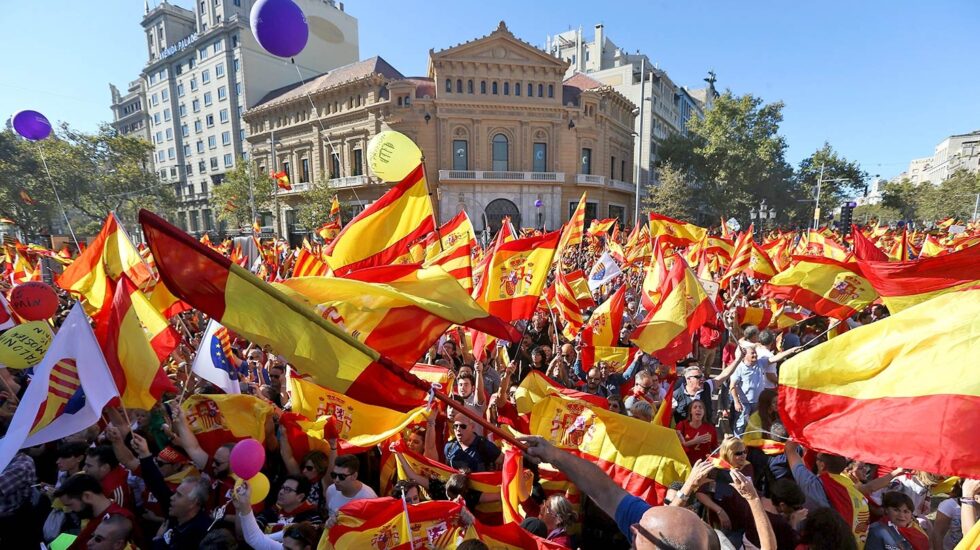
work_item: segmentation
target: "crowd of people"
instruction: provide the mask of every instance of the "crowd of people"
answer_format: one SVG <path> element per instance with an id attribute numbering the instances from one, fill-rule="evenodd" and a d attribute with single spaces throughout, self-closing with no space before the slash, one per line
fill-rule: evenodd
<path id="1" fill-rule="evenodd" d="M 195 309 L 172 319 L 185 338 L 165 367 L 178 392 L 166 395 L 150 410 L 106 408 L 101 422 L 62 440 L 21 450 L 0 475 L 0 541 L 4 548 L 35 548 L 72 534 L 71 548 L 110 549 L 239 548 L 309 550 L 317 547 L 325 530 L 333 529 L 349 502 L 392 497 L 411 505 L 427 500 L 453 500 L 464 504 L 463 521 L 501 522 L 500 493 L 474 489 L 472 475 L 501 469 L 504 459 L 500 438 L 459 410 L 470 409 L 491 425 L 527 430 L 515 402 L 516 389 L 534 372 L 544 376 L 555 386 L 603 400 L 608 411 L 650 422 L 663 410 L 692 467 L 686 480 L 674 483 L 657 506 L 628 493 L 594 463 L 552 445 L 542 434 L 522 436 L 531 489 L 522 503 L 523 529 L 559 547 L 713 548 L 919 550 L 952 550 L 975 521 L 980 481 L 950 478 L 943 472 L 911 471 L 898 464 L 871 464 L 825 452 L 812 452 L 793 441 L 780 417 L 778 373 L 784 361 L 824 341 L 833 322 L 816 316 L 783 330 L 737 322 L 737 307 L 768 307 L 755 280 L 738 275 L 718 297 L 718 317 L 698 330 L 691 355 L 669 365 L 636 348 L 629 336 L 646 313 L 641 295 L 645 269 L 633 266 L 594 292 L 593 301 L 600 304 L 622 286 L 627 286 L 619 348 L 634 348 L 627 364 L 618 368 L 603 360 L 588 364 L 582 335 L 566 338 L 562 321 L 545 305 L 516 327 L 524 335 L 519 342 L 493 344 L 478 352 L 452 328 L 418 362 L 444 368 L 451 382 L 452 408 L 435 403 L 424 419 L 374 449 L 349 449 L 330 436 L 327 447 L 297 457 L 278 419 L 291 410 L 289 350 L 264 349 L 239 337 L 231 342 L 242 392 L 267 402 L 275 411 L 266 428 L 264 474 L 270 481 L 269 496 L 255 503 L 254 487 L 231 476 L 232 440 L 210 452 L 203 449 L 180 403 L 190 395 L 220 392 L 212 385 L 188 372 L 208 319 Z M 0 429 L 6 429 L 31 379 L 31 371 L 0 370 Z M 566 268 L 590 268 L 603 250 L 601 240 L 576 249 L 563 259 Z M 571 485 L 566 491 L 544 491 L 538 465 L 544 463 L 561 473 Z M 853 327 L 887 318 L 886 308 L 875 304 L 844 322 Z M 417 466 L 417 457 L 454 471 L 445 479 Z M 383 462 L 389 455 L 399 462 L 397 479 L 385 478 Z M 457 548 L 479 548 L 480 542 L 459 542 Z M 62 293 L 64 312 L 73 298 Z"/>

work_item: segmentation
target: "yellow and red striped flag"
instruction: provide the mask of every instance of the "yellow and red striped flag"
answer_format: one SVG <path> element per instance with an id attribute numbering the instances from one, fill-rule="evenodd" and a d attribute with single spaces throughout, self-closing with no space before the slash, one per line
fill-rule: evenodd
<path id="1" fill-rule="evenodd" d="M 649 225 L 651 238 L 660 238 L 662 242 L 681 247 L 702 241 L 708 233 L 706 229 L 689 223 L 680 221 L 657 213 L 651 212 L 649 215 Z"/>
<path id="2" fill-rule="evenodd" d="M 757 327 L 761 330 L 768 328 L 772 323 L 774 319 L 774 311 L 770 308 L 747 306 L 737 306 L 735 309 L 735 319 L 736 325 L 741 326 L 749 324 Z"/>
<path id="3" fill-rule="evenodd" d="M 95 240 L 57 279 L 58 286 L 78 296 L 85 298 L 85 309 L 91 315 L 100 310 L 108 303 L 107 296 L 110 292 L 110 285 L 114 285 L 124 273 L 136 287 L 142 287 L 151 280 L 152 274 L 114 214 L 110 212 Z"/>
<path id="4" fill-rule="evenodd" d="M 293 265 L 292 277 L 323 276 L 327 275 L 329 269 L 326 263 L 305 248 L 300 248 L 296 254 L 296 259 Z"/>
<path id="5" fill-rule="evenodd" d="M 451 501 L 429 501 L 408 505 L 397 499 L 387 497 L 383 498 L 354 500 L 341 508 L 334 526 L 324 531 L 317 550 L 342 550 L 362 548 L 382 548 L 388 550 L 403 550 L 413 548 L 454 548 L 461 531 L 459 515 L 464 505 Z"/>
<path id="6" fill-rule="evenodd" d="M 694 332 L 717 315 L 714 304 L 682 258 L 678 256 L 661 290 L 662 299 L 639 324 L 630 336 L 630 341 L 636 344 L 641 350 L 654 356 L 663 363 L 671 365 L 692 352 Z"/>
<path id="7" fill-rule="evenodd" d="M 501 496 L 503 519 L 504 523 L 515 523 L 520 524 L 524 518 L 521 508 L 521 504 L 530 491 L 522 490 L 523 462 L 523 453 L 505 442 L 503 466 L 502 464 Z"/>
<path id="8" fill-rule="evenodd" d="M 111 306 L 102 310 L 96 318 L 96 335 L 119 392 L 123 407 L 151 410 L 165 391 L 176 392 L 176 388 L 159 366 L 179 344 L 179 335 L 126 276 L 122 276 L 109 297 Z"/>
<path id="9" fill-rule="evenodd" d="M 265 427 L 267 419 L 274 409 L 273 405 L 254 396 L 245 394 L 226 395 L 216 394 L 195 394 L 186 398 L 181 405 L 191 430 L 197 438 L 202 448 L 211 455 L 224 444 L 252 438 L 260 442 L 265 442 L 266 431 Z"/>
<path id="10" fill-rule="evenodd" d="M 155 258 L 162 279 L 174 294 L 236 333 L 258 345 L 268 345 L 288 358 L 290 363 L 322 385 L 362 401 L 400 410 L 411 410 L 425 398 L 428 385 L 382 357 L 379 353 L 353 338 L 336 325 L 324 319 L 310 307 L 287 296 L 228 259 L 205 247 L 191 237 L 150 212 L 140 211 L 140 221 Z"/>
<path id="11" fill-rule="evenodd" d="M 148 297 L 155 310 L 161 314 L 164 319 L 170 319 L 180 313 L 193 309 L 190 305 L 173 295 L 162 281 L 158 281 L 151 292 Z"/>
<path id="12" fill-rule="evenodd" d="M 543 290 L 559 238 L 559 232 L 555 231 L 537 237 L 515 240 L 501 245 L 495 251 L 484 276 L 486 280 L 481 293 L 476 297 L 477 303 L 489 312 L 509 322 L 520 319 L 528 319 L 534 311 Z"/>
<path id="13" fill-rule="evenodd" d="M 616 218 L 610 218 L 608 219 L 593 219 L 591 222 L 587 232 L 591 236 L 596 237 L 600 235 L 608 234 L 609 229 L 613 227 L 617 223 L 618 219 Z"/>
<path id="14" fill-rule="evenodd" d="M 585 227 L 585 213 L 587 201 L 587 192 L 583 192 L 582 196 L 568 223 L 563 228 L 560 240 L 557 246 L 556 261 L 559 261 L 561 256 L 568 248 L 582 243 Z"/>
<path id="15" fill-rule="evenodd" d="M 280 189 L 287 190 L 291 190 L 292 188 L 288 175 L 286 171 L 281 171 L 274 173 L 270 173 L 270 177 L 271 177 L 276 181 L 277 185 Z"/>
<path id="16" fill-rule="evenodd" d="M 578 303 L 574 290 L 568 282 L 564 274 L 558 269 L 555 275 L 555 302 L 559 316 L 564 322 L 562 329 L 564 335 L 568 340 L 572 340 L 584 326 L 583 315 Z"/>
<path id="17" fill-rule="evenodd" d="M 741 234 L 736 242 L 732 260 L 725 274 L 720 281 L 722 287 L 727 288 L 729 282 L 732 277 L 743 272 L 749 276 L 761 280 L 767 280 L 773 277 L 778 271 L 770 258 L 752 238 L 752 225 L 749 229 Z"/>
<path id="18" fill-rule="evenodd" d="M 336 275 L 342 275 L 358 269 L 394 264 L 410 255 L 410 245 L 423 238 L 435 229 L 432 206 L 422 164 L 421 164 L 403 180 L 394 186 L 379 199 L 360 213 L 343 228 L 327 249 L 328 263 Z"/>
<path id="19" fill-rule="evenodd" d="M 858 273 L 858 264 L 843 262 L 825 257 L 797 256 L 795 264 L 772 278 L 763 287 L 763 294 L 771 297 L 789 300 L 822 316 L 844 319 L 851 317 L 879 297 L 867 279 Z"/>
<path id="20" fill-rule="evenodd" d="M 453 249 L 448 249 L 429 260 L 423 263 L 423 267 L 438 266 L 454 277 L 463 289 L 469 294 L 473 292 L 473 270 L 471 248 L 470 243 L 458 243 Z"/>
<path id="21" fill-rule="evenodd" d="M 666 392 L 665 397 L 660 404 L 652 420 L 653 423 L 671 429 L 673 421 L 673 399 L 672 399 L 678 378 L 675 377 L 670 383 Z"/>
<path id="22" fill-rule="evenodd" d="M 340 205 L 339 200 L 337 195 L 334 195 L 332 199 L 331 206 L 329 213 L 329 217 L 339 221 L 340 209 Z"/>
<path id="23" fill-rule="evenodd" d="M 618 343 L 622 327 L 623 313 L 626 305 L 625 292 L 629 285 L 622 285 L 608 298 L 593 311 L 588 322 L 588 326 L 591 330 L 591 340 L 593 346 L 614 346 Z"/>
<path id="24" fill-rule="evenodd" d="M 913 469 L 972 478 L 980 477 L 980 458 L 975 451 L 976 434 L 980 432 L 980 378 L 975 367 L 980 347 L 980 289 L 974 288 L 957 292 L 949 292 L 871 324 L 857 328 L 788 360 L 779 371 L 779 412 L 792 438 L 810 448 L 877 464 L 898 464 Z M 861 436 L 868 433 L 877 434 L 873 441 Z M 923 365 L 942 365 L 938 368 L 924 370 Z"/>
<path id="25" fill-rule="evenodd" d="M 857 260 L 861 272 L 880 296 L 883 303 L 892 314 L 945 293 L 976 285 L 980 280 L 980 246 L 973 246 L 941 256 L 902 262 Z"/>

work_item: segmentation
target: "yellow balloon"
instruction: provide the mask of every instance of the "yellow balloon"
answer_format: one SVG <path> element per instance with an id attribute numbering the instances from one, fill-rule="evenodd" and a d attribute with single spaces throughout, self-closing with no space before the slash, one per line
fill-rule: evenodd
<path id="1" fill-rule="evenodd" d="M 247 481 L 250 489 L 250 504 L 255 505 L 263 501 L 270 491 L 270 483 L 267 477 L 263 473 L 259 472 Z M 236 490 L 243 482 L 241 478 L 233 474 L 232 476 L 236 481 L 235 486 Z"/>
<path id="2" fill-rule="evenodd" d="M 405 135 L 397 131 L 385 130 L 374 136 L 368 143 L 368 162 L 372 173 L 381 180 L 388 182 L 397 182 L 402 180 L 420 164 L 422 156 L 421 151 L 415 143 Z"/>
<path id="3" fill-rule="evenodd" d="M 13 369 L 26 369 L 39 363 L 50 345 L 53 335 L 47 324 L 43 321 L 33 321 L 15 326 L 0 335 L 0 364 Z"/>

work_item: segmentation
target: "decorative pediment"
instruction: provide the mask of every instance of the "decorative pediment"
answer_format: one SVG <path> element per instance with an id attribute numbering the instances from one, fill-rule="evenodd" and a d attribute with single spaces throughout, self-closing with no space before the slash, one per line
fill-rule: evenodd
<path id="1" fill-rule="evenodd" d="M 553 69 L 563 74 L 569 63 L 552 56 L 534 46 L 515 37 L 502 21 L 497 29 L 488 35 L 438 52 L 430 51 L 429 76 L 433 77 L 433 65 L 442 62 L 469 62 L 531 65 Z"/>

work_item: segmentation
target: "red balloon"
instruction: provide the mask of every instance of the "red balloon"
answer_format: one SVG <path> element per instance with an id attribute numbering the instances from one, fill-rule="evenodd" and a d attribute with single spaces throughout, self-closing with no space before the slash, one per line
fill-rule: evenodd
<path id="1" fill-rule="evenodd" d="M 35 321 L 48 319 L 54 316 L 58 308 L 59 302 L 56 292 L 48 285 L 39 281 L 30 281 L 14 287 L 10 296 L 10 304 L 15 313 L 26 320 Z"/>

